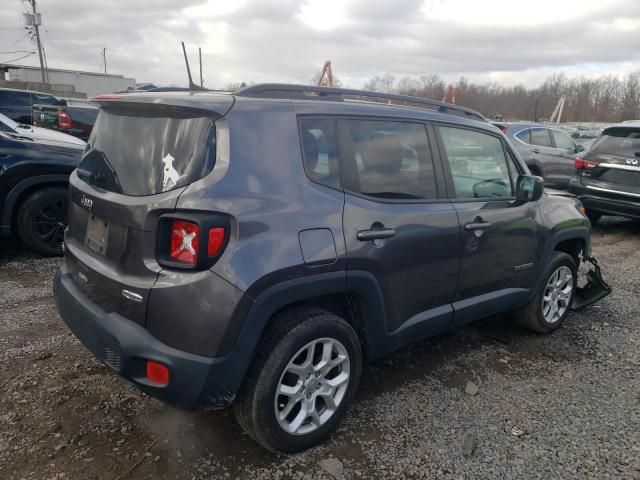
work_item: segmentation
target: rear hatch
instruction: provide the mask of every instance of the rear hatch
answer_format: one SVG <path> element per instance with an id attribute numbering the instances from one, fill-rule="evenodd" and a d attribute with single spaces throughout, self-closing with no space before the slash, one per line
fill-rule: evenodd
<path id="1" fill-rule="evenodd" d="M 581 183 L 601 196 L 624 199 L 640 198 L 640 126 L 630 126 L 621 125 L 607 128 L 603 133 L 593 144 L 590 149 L 583 157 L 583 162 L 578 161 L 577 165 L 580 169 L 580 179 Z"/>
<path id="2" fill-rule="evenodd" d="M 121 97 L 97 97 L 102 106 L 80 164 L 70 179 L 69 227 L 65 237 L 67 249 L 65 262 L 76 284 L 107 312 L 116 312 L 144 326 L 149 293 L 161 268 L 156 259 L 156 234 L 159 215 L 174 211 L 179 196 L 187 185 L 207 175 L 214 167 L 216 148 L 216 128 L 214 122 L 228 111 L 233 102 L 232 97 L 210 94 L 202 101 L 195 95 L 183 93 L 179 96 L 143 94 Z"/>

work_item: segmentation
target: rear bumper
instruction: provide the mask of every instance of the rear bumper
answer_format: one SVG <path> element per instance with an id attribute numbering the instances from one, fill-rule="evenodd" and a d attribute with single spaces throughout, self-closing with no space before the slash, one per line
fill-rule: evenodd
<path id="1" fill-rule="evenodd" d="M 569 186 L 569 191 L 575 194 L 585 207 L 586 209 L 612 215 L 618 215 L 636 219 L 640 219 L 640 198 L 621 198 L 622 194 L 618 198 L 613 198 L 596 190 L 589 189 L 577 180 L 573 178 Z"/>
<path id="2" fill-rule="evenodd" d="M 56 273 L 54 281 L 54 296 L 58 312 L 69 328 L 95 356 L 139 389 L 160 400 L 179 408 L 189 410 L 198 408 L 219 409 L 228 406 L 234 398 L 237 382 L 231 380 L 235 368 L 229 356 L 214 358 L 196 355 L 173 348 L 159 341 L 141 326 L 116 313 L 107 313 L 91 300 L 77 287 L 63 265 Z M 146 359 L 161 362 L 169 368 L 170 382 L 164 387 L 155 386 L 145 378 Z"/>

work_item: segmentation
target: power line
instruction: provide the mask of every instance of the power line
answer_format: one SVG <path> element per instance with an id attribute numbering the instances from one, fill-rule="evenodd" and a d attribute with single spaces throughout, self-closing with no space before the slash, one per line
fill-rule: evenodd
<path id="1" fill-rule="evenodd" d="M 35 52 L 31 52 L 25 55 L 11 60 L 5 61 L 2 62 L 5 63 L 9 63 L 17 61 L 25 58 L 35 54 Z"/>
<path id="2" fill-rule="evenodd" d="M 0 54 L 8 54 L 25 53 L 31 53 L 31 54 L 35 53 L 35 51 L 19 50 L 16 50 L 12 51 L 0 51 Z"/>
<path id="3" fill-rule="evenodd" d="M 29 36 L 29 32 L 27 32 L 21 37 L 17 40 L 13 42 L 13 43 L 6 47 L 6 49 L 10 49 L 12 47 L 17 44 L 25 38 Z"/>

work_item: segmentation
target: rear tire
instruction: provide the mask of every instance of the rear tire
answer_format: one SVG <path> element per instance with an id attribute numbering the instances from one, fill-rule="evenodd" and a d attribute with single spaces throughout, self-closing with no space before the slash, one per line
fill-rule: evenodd
<path id="1" fill-rule="evenodd" d="M 67 190 L 59 187 L 49 187 L 32 193 L 22 204 L 19 209 L 16 222 L 18 234 L 23 243 L 31 249 L 41 254 L 49 256 L 59 256 L 64 252 L 62 247 L 65 229 L 67 224 Z"/>
<path id="2" fill-rule="evenodd" d="M 517 322 L 524 328 L 538 333 L 547 334 L 559 328 L 564 322 L 571 308 L 577 285 L 577 267 L 574 259 L 569 254 L 562 252 L 555 252 L 551 261 L 545 272 L 544 276 L 537 293 L 530 303 L 516 311 L 514 315 Z"/>
<path id="3" fill-rule="evenodd" d="M 237 422 L 250 437 L 269 450 L 291 453 L 302 451 L 321 442 L 336 428 L 356 392 L 362 369 L 362 354 L 358 336 L 349 324 L 332 313 L 316 308 L 299 307 L 279 313 L 258 347 L 256 357 L 238 396 L 232 405 Z"/>
<path id="4" fill-rule="evenodd" d="M 586 210 L 586 215 L 589 219 L 592 224 L 595 224 L 601 218 L 602 214 L 602 213 L 596 211 L 590 210 Z"/>

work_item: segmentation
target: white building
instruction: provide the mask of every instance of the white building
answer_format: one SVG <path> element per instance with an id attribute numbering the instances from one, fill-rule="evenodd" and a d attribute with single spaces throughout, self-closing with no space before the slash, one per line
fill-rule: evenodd
<path id="1" fill-rule="evenodd" d="M 124 90 L 130 87 L 135 89 L 136 83 L 135 79 L 126 77 L 120 75 L 48 68 L 48 83 L 53 86 L 56 85 L 72 85 L 77 93 L 85 93 L 87 97 Z M 4 76 L 0 78 L 10 82 L 16 81 L 18 82 L 37 83 L 41 83 L 41 73 L 39 67 L 12 65 L 0 65 L 0 71 Z"/>

